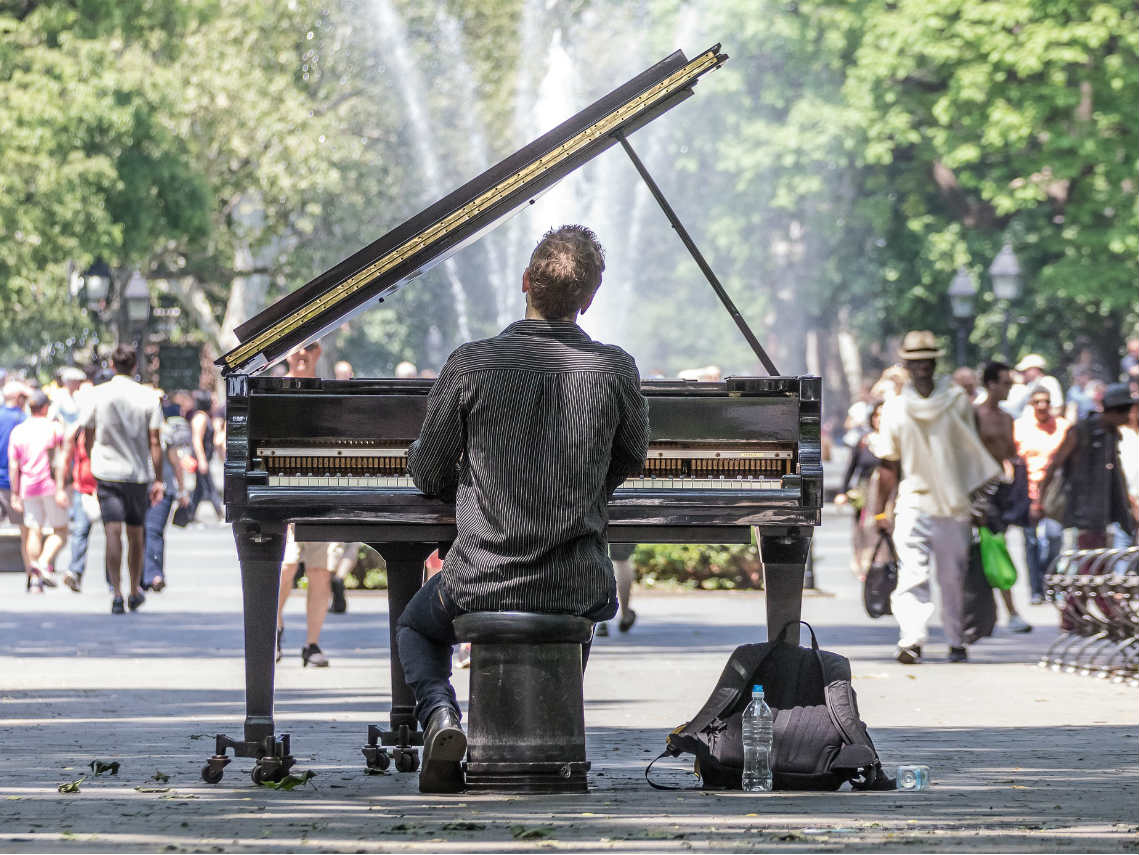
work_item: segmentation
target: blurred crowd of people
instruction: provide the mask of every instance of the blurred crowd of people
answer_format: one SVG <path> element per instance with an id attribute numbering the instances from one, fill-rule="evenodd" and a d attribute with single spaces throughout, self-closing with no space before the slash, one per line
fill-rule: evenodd
<path id="1" fill-rule="evenodd" d="M 148 593 L 165 589 L 165 535 L 168 524 L 187 525 L 195 520 L 201 503 L 211 505 L 216 521 L 224 518 L 224 507 L 210 468 L 224 453 L 225 419 L 209 390 L 165 390 L 136 381 L 137 356 L 133 347 L 118 345 L 105 365 L 61 367 L 48 384 L 0 369 L 3 406 L 0 410 L 0 522 L 18 526 L 27 592 L 62 587 L 82 591 L 91 526 L 101 520 L 106 538 L 104 577 L 112 598 L 112 614 L 138 610 Z M 126 576 L 123 580 L 123 538 L 126 542 Z"/>
<path id="2" fill-rule="evenodd" d="M 1013 366 L 990 360 L 980 371 L 964 366 L 939 379 L 933 374 L 942 351 L 929 331 L 913 331 L 903 339 L 899 364 L 888 367 L 878 379 L 867 381 L 847 412 L 840 442 L 850 448 L 849 464 L 834 503 L 853 509 L 853 570 L 861 576 L 878 553 L 882 534 L 892 534 L 898 553 L 899 581 L 891 602 L 900 626 L 898 661 L 920 663 L 926 625 L 933 611 L 929 593 L 931 566 L 942 590 L 942 622 L 950 641 L 950 661 L 964 661 L 967 641 L 960 593 L 971 535 L 967 523 L 1001 532 L 1011 526 L 1022 529 L 1031 603 L 1044 602 L 1044 577 L 1068 531 L 1069 544 L 1083 548 L 1134 545 L 1139 509 L 1139 338 L 1129 339 L 1117 373 L 1096 368 L 1087 357 L 1070 367 L 1062 384 L 1041 354 L 1027 354 Z M 1018 614 L 1010 591 L 1002 591 L 1011 631 L 1028 632 L 1032 627 Z"/>

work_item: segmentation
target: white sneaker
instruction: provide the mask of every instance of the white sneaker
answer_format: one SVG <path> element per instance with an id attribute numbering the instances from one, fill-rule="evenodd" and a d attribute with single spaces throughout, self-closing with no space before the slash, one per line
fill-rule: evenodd
<path id="1" fill-rule="evenodd" d="M 1033 627 L 1017 614 L 1010 617 L 1006 625 L 1010 631 L 1016 633 L 1027 633 L 1032 631 Z"/>

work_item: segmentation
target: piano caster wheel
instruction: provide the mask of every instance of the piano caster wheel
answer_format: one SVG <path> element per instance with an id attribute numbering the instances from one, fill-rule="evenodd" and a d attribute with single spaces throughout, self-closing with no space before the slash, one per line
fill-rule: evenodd
<path id="1" fill-rule="evenodd" d="M 251 776 L 252 782 L 256 785 L 260 785 L 264 783 L 274 783 L 283 780 L 287 775 L 289 771 L 289 766 L 277 761 L 273 761 L 263 762 L 263 759 L 257 762 L 251 771 Z"/>
<path id="2" fill-rule="evenodd" d="M 210 784 L 219 784 L 223 778 L 224 772 L 224 767 L 230 762 L 228 757 L 221 757 L 219 758 L 210 758 L 201 770 L 201 777 L 204 782 Z"/>
<path id="3" fill-rule="evenodd" d="M 418 771 L 420 764 L 420 758 L 417 750 L 413 748 L 398 748 L 394 750 L 396 770 L 405 773 Z"/>
<path id="4" fill-rule="evenodd" d="M 391 761 L 391 756 L 385 749 L 372 746 L 368 746 L 363 749 L 366 762 L 366 768 L 369 772 L 373 771 L 378 772 L 384 772 L 390 767 Z"/>

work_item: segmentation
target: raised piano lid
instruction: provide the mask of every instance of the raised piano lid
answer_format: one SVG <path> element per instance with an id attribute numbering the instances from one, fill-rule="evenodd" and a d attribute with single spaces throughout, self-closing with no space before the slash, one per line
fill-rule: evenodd
<path id="1" fill-rule="evenodd" d="M 634 131 L 692 94 L 692 87 L 701 75 L 721 65 L 727 59 L 717 44 L 690 61 L 678 50 L 347 259 L 286 296 L 235 329 L 241 344 L 217 360 L 224 373 L 258 374 L 285 356 L 291 349 L 315 339 L 398 290 L 405 282 L 440 262 L 509 217 L 557 181 L 618 142 L 616 134 Z"/>

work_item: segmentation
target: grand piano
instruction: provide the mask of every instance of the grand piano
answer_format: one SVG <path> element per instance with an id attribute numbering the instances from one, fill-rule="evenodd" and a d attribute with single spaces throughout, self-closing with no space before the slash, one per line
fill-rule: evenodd
<path id="1" fill-rule="evenodd" d="M 289 734 L 277 734 L 273 716 L 276 605 L 287 524 L 301 541 L 364 541 L 387 561 L 392 705 L 387 726 L 371 724 L 363 750 L 369 768 L 414 771 L 422 739 L 397 654 L 396 620 L 423 580 L 424 558 L 454 537 L 454 507 L 418 493 L 406 471 L 406 451 L 419 432 L 431 381 L 384 379 L 331 380 L 270 377 L 264 372 L 292 350 L 322 336 L 356 314 L 391 297 L 402 285 L 479 237 L 563 177 L 611 146 L 620 144 L 770 376 L 729 377 L 722 382 L 645 381 L 641 388 L 649 403 L 651 442 L 643 473 L 618 487 L 608 506 L 610 542 L 748 543 L 757 529 L 764 563 L 768 635 L 793 622 L 790 638 L 797 640 L 805 562 L 823 504 L 820 447 L 821 379 L 811 376 L 780 376 L 628 141 L 628 135 L 692 95 L 697 80 L 727 60 L 717 45 L 689 60 L 679 50 L 238 327 L 239 345 L 219 359 L 227 391 L 227 437 L 224 495 L 228 520 L 233 526 L 243 585 L 247 714 L 241 739 L 220 734 L 201 775 L 209 783 L 219 782 L 232 755 L 254 758 L 253 781 L 280 780 L 293 764 Z"/>

